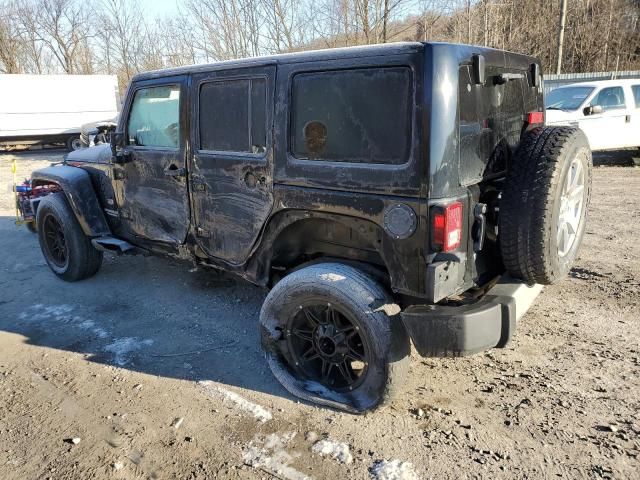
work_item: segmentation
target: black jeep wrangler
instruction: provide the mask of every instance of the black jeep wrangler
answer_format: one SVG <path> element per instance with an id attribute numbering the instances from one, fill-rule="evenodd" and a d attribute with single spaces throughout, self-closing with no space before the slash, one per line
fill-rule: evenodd
<path id="1" fill-rule="evenodd" d="M 544 127 L 541 67 L 535 58 L 486 48 L 436 43 L 402 43 L 299 53 L 143 73 L 132 79 L 117 127 L 109 143 L 68 154 L 63 165 L 34 171 L 30 188 L 48 192 L 32 200 L 41 248 L 49 266 L 62 280 L 79 281 L 97 273 L 104 252 L 165 254 L 238 275 L 271 290 L 259 314 L 263 348 L 273 373 L 290 392 L 305 399 L 352 412 L 368 411 L 391 399 L 407 373 L 411 341 L 422 356 L 459 356 L 505 345 L 542 286 L 563 278 L 573 263 L 584 232 L 591 178 L 591 151 L 580 129 Z"/>

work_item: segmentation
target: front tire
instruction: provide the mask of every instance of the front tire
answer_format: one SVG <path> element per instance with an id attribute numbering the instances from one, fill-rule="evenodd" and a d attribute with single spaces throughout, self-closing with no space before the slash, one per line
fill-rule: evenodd
<path id="1" fill-rule="evenodd" d="M 49 195 L 42 199 L 37 210 L 37 218 L 36 222 L 40 246 L 45 260 L 53 272 L 62 279 L 71 282 L 88 278 L 96 274 L 102 264 L 103 253 L 95 249 L 88 238 L 82 230 L 74 214 L 71 210 L 65 198 L 63 193 L 57 192 Z"/>
<path id="2" fill-rule="evenodd" d="M 398 315 L 399 309 L 389 295 L 372 277 L 353 267 L 337 263 L 322 263 L 300 269 L 288 275 L 272 289 L 263 305 L 260 316 L 263 348 L 272 371 L 281 384 L 291 393 L 305 400 L 358 414 L 376 408 L 388 402 L 397 394 L 407 375 L 410 349 L 409 339 Z"/>

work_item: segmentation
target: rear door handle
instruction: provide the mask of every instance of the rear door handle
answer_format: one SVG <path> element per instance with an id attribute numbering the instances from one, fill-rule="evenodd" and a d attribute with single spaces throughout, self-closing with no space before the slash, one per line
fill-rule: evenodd
<path id="1" fill-rule="evenodd" d="M 183 167 L 178 167 L 174 164 L 170 165 L 165 169 L 164 170 L 164 174 L 165 176 L 174 177 L 178 177 L 185 176 L 187 170 Z"/>

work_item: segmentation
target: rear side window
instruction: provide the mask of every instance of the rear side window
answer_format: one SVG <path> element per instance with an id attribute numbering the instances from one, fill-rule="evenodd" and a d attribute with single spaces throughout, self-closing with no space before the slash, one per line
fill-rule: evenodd
<path id="1" fill-rule="evenodd" d="M 625 108 L 624 93 L 622 87 L 608 87 L 602 89 L 591 102 L 594 105 L 602 106 L 605 111 Z"/>
<path id="2" fill-rule="evenodd" d="M 135 94 L 131 109 L 127 130 L 128 140 L 129 145 L 141 146 L 178 148 L 179 140 L 179 107 L 180 87 L 175 85 L 139 89 Z"/>
<path id="3" fill-rule="evenodd" d="M 412 71 L 406 67 L 390 67 L 297 74 L 293 79 L 291 113 L 291 152 L 297 159 L 380 164 L 402 164 L 408 161 L 410 153 L 412 101 Z"/>
<path id="4" fill-rule="evenodd" d="M 266 80 L 262 78 L 215 81 L 202 85 L 199 97 L 199 126 L 200 150 L 218 151 L 260 154 L 266 152 Z"/>
<path id="5" fill-rule="evenodd" d="M 630 88 L 632 88 L 633 96 L 634 96 L 635 106 L 636 108 L 640 108 L 640 85 L 634 85 Z"/>

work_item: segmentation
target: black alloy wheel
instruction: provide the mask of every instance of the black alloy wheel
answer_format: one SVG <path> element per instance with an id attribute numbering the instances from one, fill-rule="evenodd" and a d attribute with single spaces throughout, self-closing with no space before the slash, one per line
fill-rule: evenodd
<path id="1" fill-rule="evenodd" d="M 289 350 L 296 369 L 306 377 L 337 391 L 348 391 L 358 387 L 366 375 L 370 356 L 370 347 L 360 333 L 360 327 L 348 315 L 329 303 L 300 306 L 299 311 L 288 321 L 286 333 Z"/>
<path id="2" fill-rule="evenodd" d="M 44 220 L 43 224 L 44 244 L 50 256 L 51 261 L 57 266 L 63 269 L 67 264 L 69 256 L 67 244 L 65 239 L 63 227 L 53 215 L 47 215 Z"/>

